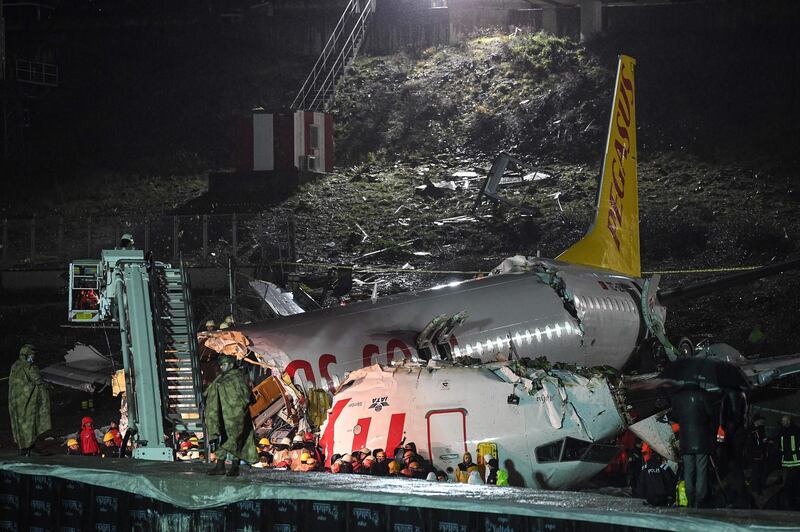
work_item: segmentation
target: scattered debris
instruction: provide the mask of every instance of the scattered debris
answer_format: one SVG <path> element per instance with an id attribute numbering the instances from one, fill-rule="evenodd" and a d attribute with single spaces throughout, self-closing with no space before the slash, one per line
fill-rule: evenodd
<path id="1" fill-rule="evenodd" d="M 364 254 L 357 258 L 363 258 L 381 253 L 393 249 L 399 248 L 406 247 L 412 244 L 418 240 L 418 238 L 410 240 L 391 246 L 387 247 L 374 251 Z"/>
<path id="2" fill-rule="evenodd" d="M 466 215 L 456 216 L 457 217 L 446 218 L 434 221 L 435 225 L 439 226 L 447 224 L 452 224 L 470 222 L 475 222 L 479 220 L 474 216 Z"/>
<path id="3" fill-rule="evenodd" d="M 563 208 L 560 202 L 561 191 L 559 191 L 548 195 L 552 198 L 555 199 L 561 212 L 563 212 Z"/>
<path id="4" fill-rule="evenodd" d="M 445 190 L 456 191 L 458 186 L 452 181 L 433 182 L 430 178 L 426 177 L 424 180 L 424 184 L 415 187 L 415 193 L 438 198 L 443 196 Z"/>
<path id="5" fill-rule="evenodd" d="M 460 170 L 455 172 L 451 175 L 454 177 L 461 178 L 479 178 L 480 176 L 477 172 L 471 171 L 466 171 Z"/>
<path id="6" fill-rule="evenodd" d="M 356 222 L 353 222 L 356 226 L 361 232 L 363 235 L 363 239 L 362 237 L 361 243 L 363 243 L 368 240 L 369 237 L 365 230 Z M 366 202 L 366 197 L 365 200 Z"/>

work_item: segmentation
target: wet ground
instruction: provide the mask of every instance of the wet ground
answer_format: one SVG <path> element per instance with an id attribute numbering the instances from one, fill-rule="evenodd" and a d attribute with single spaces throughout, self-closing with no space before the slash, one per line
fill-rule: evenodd
<path id="1" fill-rule="evenodd" d="M 420 480 L 378 478 L 355 475 L 337 475 L 242 468 L 242 476 L 235 478 L 206 476 L 206 464 L 164 463 L 122 459 L 105 459 L 61 456 L 28 458 L 23 463 L 17 456 L 0 455 L 0 469 L 26 474 L 49 475 L 140 494 L 189 509 L 207 508 L 244 500 L 267 499 L 300 499 L 320 501 L 344 501 L 534 516 L 668 530 L 799 530 L 797 514 L 777 511 L 700 510 L 646 507 L 641 500 L 596 494 L 427 482 Z"/>

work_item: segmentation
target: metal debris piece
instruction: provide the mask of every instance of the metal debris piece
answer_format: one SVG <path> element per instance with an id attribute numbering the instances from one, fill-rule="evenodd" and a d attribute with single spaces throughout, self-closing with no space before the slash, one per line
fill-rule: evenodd
<path id="1" fill-rule="evenodd" d="M 112 361 L 91 346 L 79 343 L 65 355 L 65 362 L 54 364 L 41 370 L 42 379 L 49 383 L 91 393 L 97 391 L 98 385 L 101 390 L 111 384 L 111 376 L 115 370 Z"/>
<path id="2" fill-rule="evenodd" d="M 561 192 L 559 191 L 548 195 L 551 197 L 556 200 L 560 210 L 563 212 L 563 208 L 560 202 L 560 198 Z"/>
<path id="3" fill-rule="evenodd" d="M 397 244 L 393 246 L 386 247 L 379 250 L 373 251 L 360 256 L 359 258 L 363 258 L 381 253 L 391 249 L 406 247 L 412 244 L 420 239 L 416 238 L 414 238 L 416 239 L 409 240 L 405 242 Z"/>
<path id="4" fill-rule="evenodd" d="M 254 280 L 249 283 L 252 289 L 261 297 L 262 301 L 268 305 L 272 312 L 279 316 L 286 316 L 305 312 L 294 300 L 292 292 L 284 292 L 276 285 L 272 283 L 260 280 Z"/>
<path id="5" fill-rule="evenodd" d="M 478 173 L 473 171 L 468 171 L 460 170 L 453 173 L 451 177 L 462 178 L 476 178 L 480 177 Z"/>
<path id="6" fill-rule="evenodd" d="M 355 223 L 356 227 L 360 230 L 363 235 L 362 242 L 361 240 L 362 243 L 366 241 L 369 237 L 365 230 L 356 222 Z"/>
<path id="7" fill-rule="evenodd" d="M 505 176 L 507 167 L 511 163 L 520 168 L 526 168 L 525 163 L 502 151 L 495 160 L 476 199 L 473 209 L 473 213 L 480 207 L 485 196 L 495 202 L 504 204 L 517 209 L 526 214 L 536 214 L 536 209 L 532 207 L 519 203 L 503 196 L 498 193 L 498 189 L 504 176 Z"/>
<path id="8" fill-rule="evenodd" d="M 434 221 L 435 225 L 439 226 L 447 224 L 451 224 L 469 222 L 475 222 L 479 220 L 476 217 L 468 215 L 463 215 L 454 217 L 442 219 Z"/>

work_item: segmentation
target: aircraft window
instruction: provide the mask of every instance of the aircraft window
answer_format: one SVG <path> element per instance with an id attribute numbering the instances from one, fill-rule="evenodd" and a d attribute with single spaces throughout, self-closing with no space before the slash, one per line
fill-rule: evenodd
<path id="1" fill-rule="evenodd" d="M 535 451 L 536 455 L 536 459 L 538 463 L 558 462 L 561 457 L 561 452 L 564 440 L 559 440 L 549 444 L 537 447 Z"/>
<path id="2" fill-rule="evenodd" d="M 583 455 L 591 444 L 590 442 L 579 440 L 570 437 L 566 437 L 562 461 L 573 461 L 582 460 Z"/>
<path id="3" fill-rule="evenodd" d="M 596 443 L 591 445 L 582 458 L 583 461 L 607 464 L 616 456 L 619 454 L 620 446 L 615 445 L 597 444 Z"/>

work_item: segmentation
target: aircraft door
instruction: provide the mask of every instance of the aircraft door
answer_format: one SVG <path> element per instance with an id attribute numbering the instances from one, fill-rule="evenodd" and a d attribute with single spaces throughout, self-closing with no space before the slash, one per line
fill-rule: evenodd
<path id="1" fill-rule="evenodd" d="M 462 459 L 463 453 L 467 451 L 466 418 L 467 411 L 462 408 L 453 409 L 433 410 L 428 412 L 426 416 L 428 431 L 428 450 L 430 459 L 433 465 L 451 475 Z"/>

